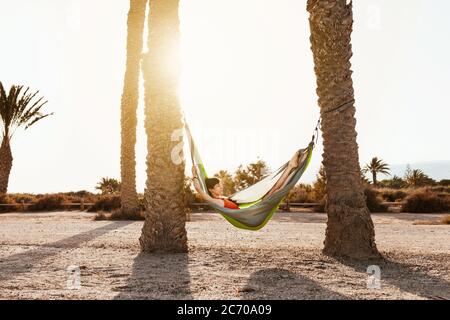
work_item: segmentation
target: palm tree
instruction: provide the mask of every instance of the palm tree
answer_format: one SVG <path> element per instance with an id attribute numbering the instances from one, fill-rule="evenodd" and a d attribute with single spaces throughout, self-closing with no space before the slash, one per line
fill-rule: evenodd
<path id="1" fill-rule="evenodd" d="M 233 178 L 229 172 L 225 170 L 221 170 L 213 176 L 221 180 L 224 196 L 229 196 L 235 193 L 237 191 L 236 190 Z"/>
<path id="2" fill-rule="evenodd" d="M 256 161 L 258 162 L 252 163 L 251 163 L 247 166 L 247 170 L 246 170 L 251 178 L 251 184 L 257 183 L 261 180 L 268 174 L 269 170 L 269 169 L 265 161 L 261 160 Z"/>
<path id="3" fill-rule="evenodd" d="M 184 173 L 185 163 L 182 151 L 182 143 L 179 139 L 181 130 L 183 126 L 181 112 L 177 93 L 179 77 L 179 33 L 178 0 L 150 0 L 150 12 L 148 24 L 149 34 L 148 41 L 149 53 L 145 54 L 143 62 L 143 70 L 145 85 L 145 125 L 148 138 L 147 149 L 147 178 L 145 194 L 146 218 L 140 239 L 141 249 L 145 252 L 161 251 L 166 252 L 187 252 L 187 238 L 185 226 L 186 216 L 184 189 L 185 177 Z"/>
<path id="4" fill-rule="evenodd" d="M 412 187 L 415 188 L 423 186 L 428 184 L 432 185 L 434 181 L 425 174 L 422 170 L 418 169 L 411 169 L 409 165 L 408 164 L 405 174 L 405 181 L 408 187 Z"/>
<path id="5" fill-rule="evenodd" d="M 53 114 L 45 114 L 41 112 L 42 107 L 48 102 L 42 97 L 34 102 L 33 101 L 39 92 L 31 93 L 29 87 L 23 91 L 24 86 L 11 86 L 9 93 L 6 93 L 2 83 L 0 81 L 0 124 L 2 124 L 2 131 L 1 133 L 2 141 L 0 149 L 0 194 L 6 194 L 8 188 L 9 178 L 13 162 L 13 158 L 11 148 L 11 140 L 16 131 L 19 127 L 23 127 L 25 130 L 44 118 Z"/>
<path id="6" fill-rule="evenodd" d="M 384 163 L 382 159 L 378 159 L 377 157 L 374 157 L 369 164 L 366 164 L 363 170 L 364 175 L 368 172 L 372 173 L 373 180 L 373 184 L 376 188 L 377 184 L 377 174 L 380 173 L 387 175 L 390 175 L 389 170 L 390 172 L 390 169 L 386 163 Z"/>
<path id="7" fill-rule="evenodd" d="M 250 186 L 251 186 L 253 180 L 246 169 L 242 166 L 244 165 L 239 165 L 234 174 L 233 181 L 236 190 L 242 190 Z"/>
<path id="8" fill-rule="evenodd" d="M 308 0 L 307 9 L 310 15 L 311 42 L 317 80 L 317 91 L 322 118 L 322 129 L 324 145 L 323 163 L 326 173 L 327 211 L 328 217 L 326 235 L 323 250 L 325 254 L 358 258 L 378 257 L 379 255 L 375 242 L 374 226 L 368 209 L 366 205 L 359 163 L 354 102 L 354 94 L 350 59 L 352 55 L 351 40 L 352 27 L 353 23 L 352 4 L 344 0 Z"/>
<path id="9" fill-rule="evenodd" d="M 102 178 L 95 188 L 101 191 L 103 195 L 114 195 L 119 193 L 121 189 L 121 183 L 117 180 L 112 178 L 104 177 L 106 178 Z"/>
<path id="10" fill-rule="evenodd" d="M 130 0 L 130 7 L 128 15 L 127 57 L 123 93 L 121 101 L 121 179 L 122 183 L 121 194 L 121 211 L 123 215 L 128 215 L 139 210 L 138 199 L 136 188 L 136 171 L 135 148 L 136 140 L 137 110 L 139 95 L 140 64 L 143 46 L 143 35 L 147 0 Z"/>

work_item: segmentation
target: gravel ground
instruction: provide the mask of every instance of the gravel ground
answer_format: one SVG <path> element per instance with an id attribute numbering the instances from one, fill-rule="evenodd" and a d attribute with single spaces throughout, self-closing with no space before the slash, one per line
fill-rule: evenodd
<path id="1" fill-rule="evenodd" d="M 325 231 L 326 215 L 317 213 L 280 213 L 262 230 L 254 232 L 235 229 L 218 215 L 206 213 L 192 214 L 187 226 L 189 241 L 189 254 L 143 254 L 139 252 L 138 240 L 143 222 L 130 222 L 92 221 L 92 214 L 77 212 L 57 212 L 38 214 L 0 214 L 0 299 L 450 299 L 450 226 L 433 224 L 443 216 L 436 214 L 407 214 L 401 213 L 373 214 L 377 244 L 385 260 L 361 262 L 331 258 L 321 253 Z M 368 265 L 377 265 L 381 270 L 380 283 L 369 283 Z M 73 282 L 79 272 L 80 286 Z"/>

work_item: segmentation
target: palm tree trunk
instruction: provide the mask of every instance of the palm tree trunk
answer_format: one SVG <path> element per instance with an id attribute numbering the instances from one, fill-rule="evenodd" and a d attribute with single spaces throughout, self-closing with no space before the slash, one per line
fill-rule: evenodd
<path id="1" fill-rule="evenodd" d="M 8 189 L 9 179 L 10 174 L 12 168 L 13 158 L 10 146 L 10 143 L 8 135 L 5 135 L 2 140 L 0 151 L 0 194 L 6 194 Z"/>
<path id="2" fill-rule="evenodd" d="M 327 207 L 328 220 L 323 252 L 327 254 L 357 258 L 379 257 L 375 242 L 374 226 L 365 202 L 359 162 L 354 104 L 350 103 L 343 108 L 332 112 L 326 112 L 354 99 L 354 94 L 350 59 L 352 55 L 351 42 L 351 36 L 353 20 L 352 13 L 352 3 L 347 4 L 347 0 L 308 0 L 307 10 L 310 14 L 311 41 L 317 79 L 317 91 L 322 117 L 322 129 L 324 145 L 323 163 L 326 175 Z"/>
<path id="3" fill-rule="evenodd" d="M 373 178 L 373 184 L 375 188 L 377 185 L 377 172 L 375 171 L 372 172 Z"/>
<path id="4" fill-rule="evenodd" d="M 141 249 L 145 252 L 161 251 L 166 252 L 187 252 L 187 238 L 185 226 L 186 220 L 186 210 L 184 202 L 184 174 L 185 164 L 182 152 L 177 153 L 177 157 L 174 157 L 173 151 L 180 146 L 180 142 L 172 139 L 173 134 L 179 132 L 183 126 L 177 91 L 179 78 L 179 33 L 178 0 L 150 0 L 149 31 L 149 44 L 150 52 L 146 54 L 143 63 L 143 69 L 145 85 L 145 125 L 148 139 L 147 172 L 147 178 L 145 195 L 146 217 L 140 240 Z"/>
<path id="5" fill-rule="evenodd" d="M 130 0 L 130 7 L 128 15 L 127 57 L 126 68 L 123 92 L 121 103 L 121 208 L 122 214 L 130 214 L 139 210 L 136 186 L 136 170 L 135 149 L 136 141 L 137 111 L 139 96 L 140 63 L 141 59 L 143 44 L 143 35 L 147 0 Z"/>

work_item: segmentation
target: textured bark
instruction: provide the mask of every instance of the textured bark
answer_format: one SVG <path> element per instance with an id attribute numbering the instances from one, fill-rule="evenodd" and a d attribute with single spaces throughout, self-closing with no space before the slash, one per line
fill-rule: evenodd
<path id="1" fill-rule="evenodd" d="M 147 177 L 145 196 L 146 214 L 146 219 L 140 240 L 141 248 L 144 252 L 160 251 L 165 252 L 187 252 L 187 238 L 185 226 L 186 220 L 186 211 L 184 203 L 184 173 L 185 165 L 183 153 L 178 153 L 181 157 L 181 164 L 176 164 L 172 159 L 172 153 L 175 147 L 180 145 L 180 141 L 172 141 L 172 134 L 183 127 L 177 91 L 178 87 L 180 58 L 179 53 L 179 31 L 178 0 L 150 0 L 149 31 L 149 47 L 150 52 L 146 54 L 143 63 L 143 71 L 145 83 L 145 125 L 148 138 Z"/>
<path id="2" fill-rule="evenodd" d="M 346 0 L 308 0 L 307 10 L 310 14 L 311 42 L 314 59 L 317 82 L 317 91 L 322 117 L 322 131 L 324 144 L 323 163 L 326 175 L 327 209 L 328 218 L 324 250 L 326 254 L 364 259 L 379 256 L 375 242 L 374 226 L 366 205 L 360 170 L 357 141 L 355 111 L 355 107 L 353 102 L 338 110 L 327 112 L 354 99 L 354 94 L 350 59 L 352 55 L 351 38 L 353 19 L 351 1 L 348 5 Z"/>
<path id="3" fill-rule="evenodd" d="M 147 0 L 130 0 L 130 7 L 128 15 L 127 57 L 126 68 L 123 92 L 121 103 L 121 198 L 122 214 L 128 214 L 133 213 L 139 210 L 137 193 L 136 188 L 136 170 L 135 149 L 136 141 L 137 111 L 139 96 L 140 65 L 143 46 L 143 37 Z"/>
<path id="4" fill-rule="evenodd" d="M 13 158 L 10 146 L 9 136 L 4 136 L 1 143 L 0 152 L 0 194 L 7 194 L 10 173 L 12 168 Z"/>

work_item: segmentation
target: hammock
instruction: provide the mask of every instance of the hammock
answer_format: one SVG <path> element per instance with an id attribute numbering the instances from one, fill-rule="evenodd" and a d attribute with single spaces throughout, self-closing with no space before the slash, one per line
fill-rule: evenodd
<path id="1" fill-rule="evenodd" d="M 248 230 L 256 231 L 264 227 L 271 218 L 283 200 L 299 180 L 309 164 L 311 160 L 315 137 L 313 135 L 313 139 L 307 148 L 299 150 L 299 166 L 288 176 L 287 183 L 285 186 L 268 197 L 264 197 L 277 182 L 287 167 L 289 162 L 284 164 L 274 172 L 266 176 L 260 181 L 245 189 L 237 192 L 228 198 L 237 204 L 240 209 L 231 209 L 222 207 L 212 202 L 208 201 L 208 205 L 220 214 L 235 227 Z M 205 182 L 208 177 L 204 166 L 191 134 L 189 127 L 185 120 L 185 129 L 189 143 L 192 162 L 196 169 L 199 180 L 200 187 L 204 192 L 208 193 Z"/>

